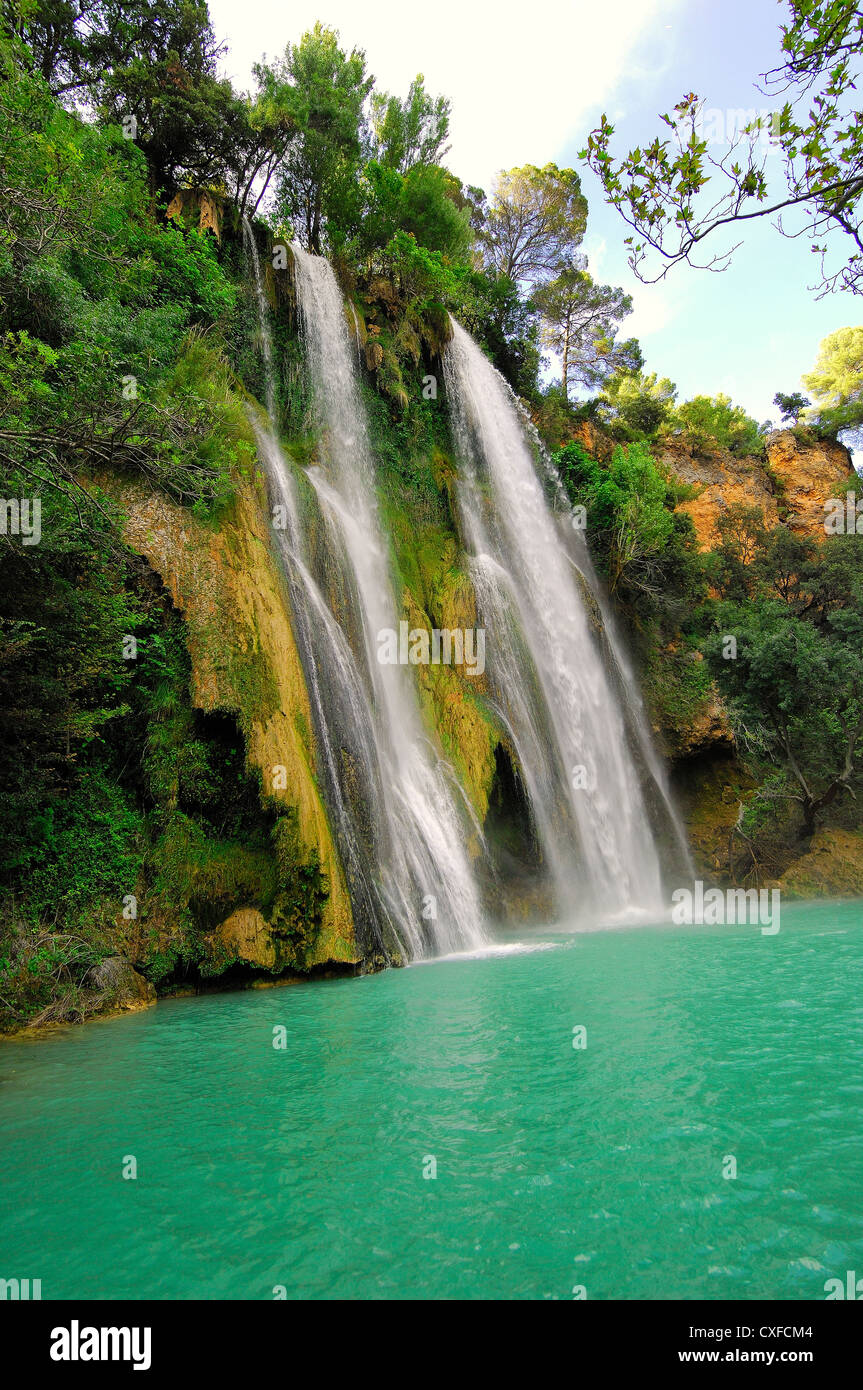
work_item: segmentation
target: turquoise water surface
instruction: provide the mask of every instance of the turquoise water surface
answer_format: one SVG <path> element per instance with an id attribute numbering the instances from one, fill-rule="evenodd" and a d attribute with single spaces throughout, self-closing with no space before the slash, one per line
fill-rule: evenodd
<path id="1" fill-rule="evenodd" d="M 477 959 L 451 959 L 368 977 L 163 1002 L 150 1011 L 0 1048 L 0 1157 L 2 1161 L 0 1276 L 42 1280 L 42 1298 L 272 1298 L 278 1285 L 292 1298 L 571 1298 L 576 1285 L 591 1299 L 825 1298 L 824 1281 L 863 1267 L 863 905 L 852 903 L 784 907 L 780 934 L 764 938 L 756 927 L 640 927 L 529 941 L 529 948 Z M 586 1048 L 573 1048 L 573 1028 L 586 1027 Z M 137 1180 L 122 1176 L 128 1155 L 137 1159 Z M 284 1049 L 272 1046 L 279 1026 L 287 1030 Z"/>

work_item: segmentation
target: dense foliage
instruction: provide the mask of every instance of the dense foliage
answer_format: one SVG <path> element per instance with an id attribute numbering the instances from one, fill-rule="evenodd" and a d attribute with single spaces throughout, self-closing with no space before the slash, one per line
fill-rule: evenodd
<path id="1" fill-rule="evenodd" d="M 153 932 L 147 973 L 164 987 L 205 971 L 197 938 L 241 902 L 257 902 L 302 968 L 327 888 L 315 864 L 299 864 L 293 820 L 263 804 L 235 718 L 194 712 L 183 623 L 157 579 L 123 540 L 123 489 L 166 495 L 205 528 L 233 507 L 238 481 L 255 466 L 247 403 L 264 392 L 243 248 L 243 218 L 262 252 L 294 240 L 333 259 L 353 316 L 396 563 L 409 586 L 427 598 L 468 585 L 456 562 L 445 411 L 433 405 L 452 313 L 471 331 L 533 414 L 574 506 L 583 509 L 589 544 L 654 683 L 654 706 L 694 706 L 708 695 L 710 665 L 770 786 L 801 799 L 804 827 L 850 791 L 856 770 L 860 574 L 856 549 L 797 553 L 783 530 L 768 539 L 756 517 L 729 513 L 718 552 L 704 564 L 680 502 L 689 495 L 660 462 L 664 446 L 760 454 L 765 430 L 723 395 L 678 403 L 673 383 L 646 370 L 638 343 L 620 335 L 632 303 L 620 289 L 595 283 L 580 250 L 588 209 L 577 173 L 552 164 L 504 170 L 489 191 L 464 185 L 446 166 L 450 108 L 418 75 L 404 98 L 376 89 L 362 50 L 344 51 L 335 32 L 318 23 L 278 58 L 255 65 L 253 92 L 237 92 L 219 73 L 220 48 L 204 0 L 17 0 L 4 8 L 0 42 L 0 455 L 4 480 L 0 545 L 0 697 L 5 715 L 0 816 L 0 1005 L 8 1018 L 75 1016 L 122 931 Z M 313 450 L 290 279 L 265 263 L 266 290 L 273 308 L 278 422 L 300 460 Z M 819 429 L 848 428 L 860 423 L 860 329 L 830 339 L 808 384 Z M 738 630 L 745 657 L 732 669 L 715 656 L 718 632 Z M 810 418 L 803 396 L 776 397 L 786 418 Z M 579 431 L 592 419 L 610 447 L 590 452 Z M 156 929 L 161 908 L 171 912 L 176 935 L 166 947 Z M 149 903 L 136 927 L 122 913 L 129 897 Z M 817 720 L 806 705 L 816 688 L 830 694 Z"/>
<path id="2" fill-rule="evenodd" d="M 721 544 L 715 554 L 717 591 L 712 626 L 704 644 L 710 667 L 733 714 L 741 744 L 757 774 L 760 790 L 748 806 L 742 829 L 751 841 L 768 832 L 795 822 L 801 838 L 809 838 L 828 809 L 847 809 L 863 785 L 860 751 L 863 721 L 863 536 L 852 534 L 830 537 L 818 545 L 781 525 L 766 533 L 758 515 L 738 506 L 726 520 Z"/>
<path id="3" fill-rule="evenodd" d="M 806 411 L 807 419 L 813 419 L 822 431 L 834 435 L 840 435 L 850 443 L 859 443 L 863 426 L 863 326 L 840 329 L 830 335 L 821 343 L 818 359 L 811 373 L 804 375 L 803 382 L 815 397 L 812 405 L 802 397 L 795 398 L 802 403 L 799 408 L 809 407 Z"/>

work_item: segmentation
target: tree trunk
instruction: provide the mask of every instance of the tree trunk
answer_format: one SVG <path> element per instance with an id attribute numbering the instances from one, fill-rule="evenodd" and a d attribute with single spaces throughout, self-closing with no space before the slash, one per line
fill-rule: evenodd
<path id="1" fill-rule="evenodd" d="M 567 320 L 564 332 L 564 347 L 562 365 L 562 381 L 564 398 L 567 403 L 569 402 L 568 386 L 569 370 L 570 344 L 570 327 L 569 320 Z"/>
<path id="2" fill-rule="evenodd" d="M 313 218 L 310 239 L 310 250 L 317 255 L 321 255 L 321 244 L 320 240 L 321 224 L 321 198 L 319 190 L 313 205 Z"/>

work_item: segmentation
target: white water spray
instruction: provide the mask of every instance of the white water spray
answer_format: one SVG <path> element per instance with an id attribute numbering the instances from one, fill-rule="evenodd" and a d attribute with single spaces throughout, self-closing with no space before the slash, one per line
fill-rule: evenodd
<path id="1" fill-rule="evenodd" d="M 604 664 L 599 635 L 602 613 L 591 588 L 592 574 L 585 547 L 577 573 L 561 530 L 567 517 L 554 515 L 546 500 L 526 433 L 510 389 L 463 328 L 455 322 L 445 358 L 447 392 L 462 460 L 458 488 L 458 504 L 481 616 L 487 630 L 487 661 L 498 713 L 508 731 L 522 770 L 542 850 L 555 880 L 559 911 L 567 918 L 660 914 L 662 907 L 660 865 L 631 748 L 631 729 L 641 718 L 635 703 L 626 714 Z"/>

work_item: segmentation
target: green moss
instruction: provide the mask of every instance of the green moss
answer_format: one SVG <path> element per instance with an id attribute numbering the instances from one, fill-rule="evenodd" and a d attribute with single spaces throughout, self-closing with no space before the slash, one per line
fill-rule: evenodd
<path id="1" fill-rule="evenodd" d="M 302 855 L 295 815 L 288 811 L 279 817 L 272 829 L 271 836 L 277 868 L 278 887 L 269 910 L 269 924 L 275 937 L 287 943 L 292 963 L 298 968 L 303 968 L 314 949 L 320 934 L 324 907 L 328 894 L 328 888 L 316 853 L 304 859 Z"/>
<path id="2" fill-rule="evenodd" d="M 294 716 L 294 723 L 299 733 L 309 759 L 310 765 L 314 765 L 315 751 L 315 744 L 313 734 L 304 711 L 298 709 Z"/>
<path id="3" fill-rule="evenodd" d="M 149 862 L 151 882 L 147 897 L 148 910 L 174 915 L 182 926 L 209 931 L 239 906 L 263 906 L 275 892 L 275 866 L 266 848 L 249 848 L 245 843 L 217 838 L 189 816 L 177 811 L 169 818 L 156 839 Z"/>
<path id="4" fill-rule="evenodd" d="M 451 499 L 456 476 L 455 467 L 441 441 L 445 439 L 445 417 L 436 413 L 436 403 L 423 401 L 419 391 L 405 420 L 394 422 L 380 402 L 369 401 L 371 431 L 377 458 L 384 460 L 379 469 L 379 499 L 382 522 L 390 543 L 392 570 L 402 610 L 413 626 L 465 629 L 476 625 L 476 602 L 471 580 L 462 562 L 460 544 L 454 523 Z M 482 681 L 450 666 L 431 665 L 417 669 L 421 707 L 426 725 L 453 766 L 481 822 L 485 816 L 495 768 L 494 751 L 499 736 L 495 718 L 483 698 Z"/>
<path id="5" fill-rule="evenodd" d="M 706 714 L 715 694 L 707 664 L 700 656 L 694 639 L 682 639 L 673 647 L 662 644 L 658 631 L 652 628 L 645 638 L 642 689 L 654 723 L 660 727 L 672 752 L 686 746 L 689 732 Z"/>

